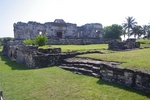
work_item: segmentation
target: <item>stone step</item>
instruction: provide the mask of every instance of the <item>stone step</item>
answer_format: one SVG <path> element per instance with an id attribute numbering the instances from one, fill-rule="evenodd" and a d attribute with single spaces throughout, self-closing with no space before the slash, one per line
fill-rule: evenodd
<path id="1" fill-rule="evenodd" d="M 86 64 L 96 66 L 98 66 L 104 62 L 90 59 L 76 58 L 66 58 L 68 59 L 64 59 L 64 63 L 69 64 Z"/>
<path id="2" fill-rule="evenodd" d="M 92 67 L 92 71 L 95 73 L 100 73 L 100 67 Z"/>
<path id="3" fill-rule="evenodd" d="M 73 71 L 77 70 L 78 69 L 74 67 L 62 66 L 63 65 L 59 66 L 61 68 L 66 70 Z"/>
<path id="4" fill-rule="evenodd" d="M 92 77 L 93 76 L 97 78 L 100 78 L 100 75 L 96 73 L 92 73 Z"/>
<path id="5" fill-rule="evenodd" d="M 62 64 L 62 66 L 66 66 L 73 67 L 82 68 L 90 70 L 92 70 L 92 69 L 94 66 L 86 64 Z"/>
<path id="6" fill-rule="evenodd" d="M 118 65 L 121 63 L 113 62 L 108 62 L 96 60 L 85 58 L 66 58 L 68 59 L 64 59 L 63 63 L 68 64 L 85 64 L 92 65 L 98 67 L 100 67 L 100 65 L 104 65 L 102 64 L 107 65 Z"/>
<path id="7" fill-rule="evenodd" d="M 60 68 L 71 71 L 75 73 L 79 73 L 83 75 L 87 75 L 92 76 L 90 75 L 94 72 L 91 70 L 90 70 L 82 68 L 75 67 L 65 66 L 62 65 L 58 67 L 60 67 Z"/>

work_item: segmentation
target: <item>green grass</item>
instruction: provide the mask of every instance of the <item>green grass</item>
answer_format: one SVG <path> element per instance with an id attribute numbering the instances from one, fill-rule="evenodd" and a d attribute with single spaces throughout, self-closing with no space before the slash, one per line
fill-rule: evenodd
<path id="1" fill-rule="evenodd" d="M 139 49 L 137 50 L 127 51 L 123 52 L 119 52 L 104 54 L 87 54 L 76 56 L 79 57 L 86 57 L 91 58 L 98 59 L 106 61 L 111 61 L 120 62 L 124 62 L 119 66 L 130 68 L 141 70 L 145 70 L 150 71 L 150 49 Z"/>
<path id="2" fill-rule="evenodd" d="M 107 50 L 108 48 L 108 44 L 93 44 L 89 45 L 55 45 L 47 46 L 49 45 L 40 47 L 41 48 L 61 48 L 62 50 L 62 52 L 74 51 L 79 50 L 77 51 L 91 50 Z"/>
<path id="3" fill-rule="evenodd" d="M 143 48 L 150 47 L 150 39 L 140 39 L 136 40 L 136 42 L 140 42 L 141 44 L 140 43 L 140 48 Z"/>
<path id="4" fill-rule="evenodd" d="M 2 57 L 0 52 L 0 88 L 3 92 L 4 98 L 4 100 L 148 100 L 150 99 L 149 95 L 142 92 L 138 91 L 137 91 L 128 87 L 125 87 L 117 84 L 111 83 L 109 83 L 105 81 L 99 80 L 101 79 L 86 76 L 78 75 L 68 71 L 66 71 L 57 67 L 52 67 L 37 69 L 30 69 L 17 63 L 14 61 L 10 61 L 7 57 L 3 56 Z"/>
<path id="5" fill-rule="evenodd" d="M 147 43 L 148 44 L 150 44 L 150 39 L 137 39 L 136 42 L 146 43 L 145 44 Z"/>

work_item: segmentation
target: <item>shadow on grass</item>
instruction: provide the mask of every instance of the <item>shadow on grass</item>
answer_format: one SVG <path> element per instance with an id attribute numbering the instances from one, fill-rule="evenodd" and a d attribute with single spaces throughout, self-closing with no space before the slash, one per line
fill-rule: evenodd
<path id="1" fill-rule="evenodd" d="M 0 52 L 0 56 L 1 60 L 5 62 L 6 65 L 9 65 L 7 66 L 12 68 L 12 70 L 31 70 L 31 68 L 29 68 L 20 64 L 19 65 L 16 61 L 12 61 L 6 56 L 2 56 L 2 52 Z"/>
<path id="2" fill-rule="evenodd" d="M 139 94 L 140 95 L 145 96 L 149 98 L 150 98 L 150 94 L 148 93 L 142 92 L 144 91 L 137 90 L 133 88 L 122 85 L 117 83 L 109 82 L 99 79 L 101 80 L 97 81 L 97 84 L 102 85 L 107 85 L 117 88 L 121 89 L 135 93 Z"/>

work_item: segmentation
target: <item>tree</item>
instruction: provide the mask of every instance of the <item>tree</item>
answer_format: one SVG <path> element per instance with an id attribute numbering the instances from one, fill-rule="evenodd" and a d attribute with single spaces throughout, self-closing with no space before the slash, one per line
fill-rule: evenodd
<path id="1" fill-rule="evenodd" d="M 143 28 L 139 25 L 137 25 L 133 27 L 132 30 L 131 35 L 135 35 L 134 36 L 135 39 L 137 35 L 139 39 L 141 36 L 141 35 L 145 34 L 144 33 Z"/>
<path id="2" fill-rule="evenodd" d="M 136 20 L 132 17 L 127 17 L 125 23 L 123 23 L 123 28 L 124 26 L 125 30 L 127 30 L 128 39 L 131 35 L 131 33 L 130 35 L 132 28 L 133 30 L 133 27 L 138 23 L 134 21 Z"/>
<path id="3" fill-rule="evenodd" d="M 124 35 L 124 39 L 125 41 L 125 37 L 127 33 L 125 29 L 123 27 L 122 32 L 123 37 Z"/>
<path id="4" fill-rule="evenodd" d="M 147 25 L 144 25 L 143 28 L 143 33 L 144 37 L 147 35 L 148 31 L 149 30 Z"/>
<path id="5" fill-rule="evenodd" d="M 106 38 L 117 39 L 121 39 L 121 37 L 120 37 L 122 34 L 122 26 L 121 25 L 113 24 L 114 25 L 104 27 L 103 32 L 103 37 Z"/>

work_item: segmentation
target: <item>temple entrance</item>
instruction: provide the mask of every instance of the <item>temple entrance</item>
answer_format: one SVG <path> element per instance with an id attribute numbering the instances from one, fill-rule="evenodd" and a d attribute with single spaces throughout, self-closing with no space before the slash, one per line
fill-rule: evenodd
<path id="1" fill-rule="evenodd" d="M 62 38 L 62 32 L 57 32 L 57 36 L 58 38 Z"/>

